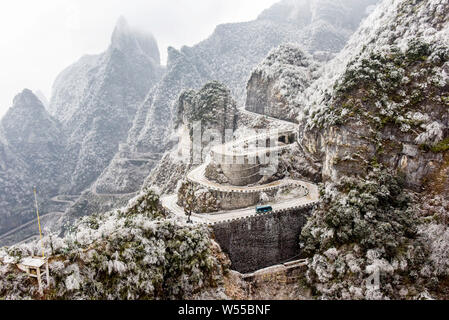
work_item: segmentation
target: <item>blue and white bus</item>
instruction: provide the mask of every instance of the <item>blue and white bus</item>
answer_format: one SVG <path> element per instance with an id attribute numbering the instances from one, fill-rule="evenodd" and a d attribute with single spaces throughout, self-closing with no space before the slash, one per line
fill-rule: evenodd
<path id="1" fill-rule="evenodd" d="M 266 213 L 274 211 L 272 207 L 267 205 L 268 206 L 257 206 L 256 209 L 256 213 Z"/>

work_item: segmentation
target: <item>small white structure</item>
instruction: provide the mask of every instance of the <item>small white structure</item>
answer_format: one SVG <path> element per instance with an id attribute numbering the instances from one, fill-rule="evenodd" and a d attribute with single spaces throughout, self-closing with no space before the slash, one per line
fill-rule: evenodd
<path id="1" fill-rule="evenodd" d="M 24 259 L 17 265 L 19 269 L 27 273 L 30 277 L 37 278 L 38 282 L 39 290 L 40 295 L 43 295 L 42 277 L 45 275 L 46 277 L 48 287 L 50 284 L 48 259 L 39 257 L 29 257 Z"/>

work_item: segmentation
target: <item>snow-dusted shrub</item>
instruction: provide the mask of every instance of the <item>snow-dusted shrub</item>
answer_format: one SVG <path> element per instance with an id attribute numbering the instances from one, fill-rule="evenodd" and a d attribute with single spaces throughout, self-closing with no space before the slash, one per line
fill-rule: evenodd
<path id="1" fill-rule="evenodd" d="M 375 170 L 366 179 L 344 178 L 339 184 L 329 187 L 324 191 L 322 208 L 313 217 L 304 229 L 303 234 L 306 240 L 304 250 L 311 252 L 317 249 L 326 250 L 336 245 L 340 246 L 350 242 L 358 243 L 363 248 L 369 249 L 384 246 L 390 252 L 394 254 L 403 238 L 407 238 L 416 233 L 416 228 L 414 224 L 413 214 L 408 208 L 408 199 L 399 181 L 389 174 Z M 315 236 L 308 237 L 316 228 L 320 228 L 320 235 L 325 234 L 324 230 L 332 230 L 332 237 L 327 237 L 325 242 L 315 231 Z"/>
<path id="2" fill-rule="evenodd" d="M 399 292 L 404 284 L 417 277 L 417 271 L 425 256 L 425 248 L 417 238 L 417 227 L 419 220 L 410 205 L 410 200 L 403 188 L 400 180 L 383 170 L 375 169 L 365 178 L 343 178 L 341 182 L 334 185 L 329 185 L 322 192 L 322 203 L 309 220 L 302 231 L 301 242 L 304 252 L 310 256 L 307 277 L 319 296 L 326 298 L 348 299 L 353 298 L 379 299 L 384 298 L 399 298 Z M 374 287 L 368 284 L 370 277 L 379 275 L 379 286 Z"/>
<path id="3" fill-rule="evenodd" d="M 204 213 L 217 212 L 219 203 L 218 202 L 216 194 L 212 192 L 197 185 L 187 181 L 183 181 L 180 186 L 178 190 L 178 205 L 185 208 L 188 206 L 187 203 L 189 197 L 192 198 L 188 201 L 192 201 L 192 208 L 194 212 L 199 213 Z"/>
<path id="4" fill-rule="evenodd" d="M 449 276 L 449 227 L 445 226 L 441 224 L 431 223 L 423 226 L 420 231 L 428 240 L 431 245 L 431 249 L 430 262 L 433 266 L 433 272 L 434 270 L 436 276 Z M 428 271 L 432 272 L 432 270 Z"/>
<path id="5" fill-rule="evenodd" d="M 261 192 L 260 195 L 260 201 L 262 204 L 266 204 L 266 203 L 270 202 L 271 198 L 267 193 L 263 192 Z"/>
<path id="6" fill-rule="evenodd" d="M 429 244 L 431 252 L 428 261 L 428 265 L 421 271 L 432 276 L 444 279 L 449 277 L 449 199 L 444 192 L 441 194 L 430 194 L 423 197 L 420 196 L 417 208 L 425 223 L 419 227 L 419 233 L 425 240 L 425 242 Z"/>
<path id="7" fill-rule="evenodd" d="M 298 115 L 302 110 L 303 104 L 303 92 L 317 77 L 316 73 L 318 66 L 317 62 L 298 45 L 289 43 L 290 44 L 283 44 L 278 47 L 271 50 L 267 57 L 254 69 L 247 86 L 247 109 L 253 111 L 269 115 L 281 119 L 294 121 Z"/>
<path id="8" fill-rule="evenodd" d="M 440 123 L 437 121 L 435 121 L 431 123 L 424 126 L 424 127 L 426 131 L 420 134 L 415 140 L 416 143 L 419 144 L 435 145 L 443 140 L 443 135 L 445 127 Z"/>
<path id="9" fill-rule="evenodd" d="M 175 299 L 188 298 L 203 288 L 218 286 L 227 267 L 227 261 L 219 261 L 217 250 L 209 236 L 209 230 L 205 227 L 188 224 L 181 220 L 166 216 L 160 208 L 158 197 L 148 190 L 129 202 L 128 207 L 101 215 L 83 218 L 69 232 L 64 238 L 44 238 L 45 251 L 50 257 L 51 286 L 45 289 L 45 298 L 50 299 Z M 39 243 L 33 243 L 31 250 L 26 246 L 17 246 L 0 250 L 3 264 L 0 261 L 0 297 L 10 299 L 37 298 L 35 284 L 16 270 L 14 263 L 22 257 L 38 253 Z M 54 246 L 51 254 L 50 240 Z"/>
<path id="10" fill-rule="evenodd" d="M 416 139 L 426 141 L 428 137 L 433 144 L 439 133 L 434 124 L 428 124 L 422 128 L 422 123 L 409 116 L 416 112 L 421 112 L 429 108 L 428 105 L 444 105 L 445 93 L 449 85 L 448 79 L 440 76 L 445 74 L 444 68 L 449 59 L 449 49 L 446 44 L 437 41 L 429 43 L 423 39 L 417 38 L 408 42 L 404 49 L 394 45 L 381 47 L 369 52 L 363 51 L 349 63 L 343 75 L 336 81 L 332 95 L 328 95 L 323 102 L 323 106 L 309 113 L 308 127 L 325 127 L 331 125 L 341 125 L 353 120 L 363 119 L 378 129 L 388 124 L 400 126 L 403 132 L 414 132 L 423 133 L 423 129 L 431 132 Z M 438 136 L 439 141 L 443 137 Z"/>

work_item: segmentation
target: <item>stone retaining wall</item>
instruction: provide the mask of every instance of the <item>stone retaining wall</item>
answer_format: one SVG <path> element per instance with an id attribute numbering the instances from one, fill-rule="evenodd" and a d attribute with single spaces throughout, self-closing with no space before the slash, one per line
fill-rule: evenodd
<path id="1" fill-rule="evenodd" d="M 302 229 L 306 222 L 308 216 L 311 212 L 316 203 L 312 203 L 297 208 L 244 218 L 211 224 L 216 240 L 220 245 L 223 251 L 228 254 L 231 260 L 232 264 L 231 268 L 242 273 L 250 272 L 270 266 L 286 262 L 290 259 L 297 259 L 301 252 L 299 245 L 299 237 Z"/>
<path id="2" fill-rule="evenodd" d="M 203 213 L 210 212 L 214 212 L 224 210 L 235 210 L 255 206 L 260 204 L 260 197 L 262 192 L 267 194 L 270 197 L 274 197 L 280 188 L 287 187 L 287 185 L 278 185 L 276 186 L 269 186 L 256 190 L 246 189 L 248 190 L 235 189 L 226 191 L 221 189 L 208 186 L 206 187 L 212 195 L 216 200 L 217 206 L 216 210 L 212 210 L 203 212 Z M 292 182 L 289 186 L 299 188 L 303 190 L 305 196 L 309 195 L 309 190 L 301 184 L 296 184 Z M 205 187 L 205 186 L 192 182 L 196 185 L 200 187 Z M 181 198 L 179 194 L 178 196 L 179 200 Z M 179 202 L 178 204 L 182 206 Z"/>
<path id="3" fill-rule="evenodd" d="M 263 177 L 260 173 L 261 165 L 257 158 L 250 161 L 245 161 L 247 156 L 243 155 L 239 157 L 245 158 L 239 162 L 235 159 L 234 163 L 225 162 L 220 164 L 223 173 L 228 179 L 230 183 L 235 186 L 244 186 L 248 185 L 253 184 L 259 181 Z M 237 156 L 234 157 L 237 158 Z"/>
<path id="4" fill-rule="evenodd" d="M 258 204 L 260 200 L 260 193 L 239 193 L 229 192 L 213 191 L 217 199 L 218 205 L 221 210 L 234 210 L 254 206 Z"/>
<path id="5" fill-rule="evenodd" d="M 269 165 L 271 161 L 270 157 L 278 157 L 279 153 L 286 149 L 290 149 L 297 138 L 296 133 L 289 130 L 278 132 L 278 137 L 273 138 L 287 145 L 281 146 L 269 146 L 272 142 L 273 137 L 264 135 L 250 137 L 229 143 L 220 147 L 211 148 L 211 156 L 214 163 L 220 166 L 224 174 L 232 185 L 239 186 L 243 186 L 255 183 L 262 178 L 260 171 L 262 167 Z M 231 146 L 253 143 L 259 146 L 259 141 L 262 141 L 260 149 L 255 151 L 246 151 L 236 152 Z"/>

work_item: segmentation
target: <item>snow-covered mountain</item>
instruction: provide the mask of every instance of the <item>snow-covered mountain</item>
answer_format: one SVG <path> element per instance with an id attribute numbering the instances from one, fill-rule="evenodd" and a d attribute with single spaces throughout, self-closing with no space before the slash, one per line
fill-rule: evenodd
<path id="1" fill-rule="evenodd" d="M 127 135 L 139 106 L 149 91 L 162 76 L 164 69 L 160 64 L 160 58 L 157 43 L 152 36 L 133 29 L 121 18 L 117 23 L 111 38 L 111 44 L 105 53 L 94 56 L 85 56 L 62 72 L 57 78 L 54 84 L 52 98 L 47 111 L 41 100 L 28 89 L 15 98 L 14 105 L 2 119 L 2 169 L 2 205 L 0 213 L 8 222 L 1 223 L 0 234 L 35 218 L 33 211 L 32 187 L 37 185 L 42 207 L 42 214 L 48 213 L 55 206 L 47 206 L 51 197 L 60 194 L 79 194 L 93 183 L 109 163 L 119 149 L 119 144 L 125 142 Z"/>
<path id="2" fill-rule="evenodd" d="M 257 113 L 277 118 L 294 122 L 301 111 L 305 106 L 301 104 L 300 96 L 302 92 L 316 80 L 318 76 L 317 70 L 319 65 L 312 57 L 305 53 L 299 45 L 293 44 L 285 44 L 271 51 L 267 58 L 262 61 L 253 71 L 247 85 L 247 89 L 246 110 Z"/>
<path id="3" fill-rule="evenodd" d="M 219 25 L 209 38 L 192 47 L 184 47 L 179 51 L 173 48 L 168 48 L 168 61 L 166 73 L 161 80 L 150 92 L 137 113 L 127 139 L 127 149 L 134 154 L 151 154 L 159 160 L 177 141 L 174 126 L 177 117 L 176 102 L 181 91 L 185 89 L 199 89 L 208 82 L 216 80 L 229 87 L 234 97 L 241 106 L 244 102 L 247 82 L 253 68 L 265 58 L 272 49 L 283 43 L 294 42 L 319 61 L 326 61 L 340 50 L 365 16 L 370 5 L 377 4 L 377 0 L 352 1 L 348 0 L 339 1 L 337 5 L 324 1 L 293 0 L 295 1 L 283 1 L 266 10 L 255 21 Z M 123 156 L 118 154 L 103 173 L 96 186 L 110 190 L 111 182 L 118 181 L 112 193 L 124 193 L 128 192 L 149 175 L 144 171 L 151 169 L 156 162 L 149 163 L 143 170 L 141 166 L 132 166 L 120 160 Z M 310 17 L 305 20 L 301 16 Z M 141 171 L 141 176 L 137 177 Z"/>
<path id="4" fill-rule="evenodd" d="M 309 256 L 308 282 L 325 297 L 332 299 L 368 299 L 436 297 L 445 297 L 445 282 L 447 278 L 447 261 L 449 257 L 447 230 L 448 199 L 447 186 L 449 182 L 448 170 L 449 128 L 448 98 L 449 92 L 449 2 L 444 0 L 410 1 L 397 0 L 382 2 L 353 36 L 341 53 L 321 69 L 319 78 L 297 97 L 305 107 L 300 114 L 300 142 L 307 158 L 321 164 L 325 187 L 322 204 L 314 213 L 302 232 L 302 244 Z M 381 275 L 381 286 L 369 288 L 364 285 L 366 277 L 377 272 Z"/>
<path id="5" fill-rule="evenodd" d="M 51 190 L 61 194 L 83 194 L 70 210 L 70 215 L 76 217 L 86 212 L 105 211 L 116 205 L 123 204 L 139 190 L 146 178 L 151 181 L 150 172 L 178 141 L 175 124 L 178 114 L 177 103 L 180 93 L 186 89 L 200 89 L 209 81 L 218 80 L 228 87 L 240 106 L 245 99 L 246 84 L 254 67 L 264 59 L 272 49 L 283 43 L 293 42 L 300 46 L 302 51 L 316 61 L 312 65 L 326 61 L 340 50 L 367 12 L 367 8 L 378 0 L 357 1 L 343 0 L 337 4 L 319 0 L 282 1 L 265 11 L 255 21 L 220 25 L 209 38 L 192 47 L 184 47 L 180 50 L 169 48 L 167 68 L 160 67 L 160 57 L 156 41 L 153 37 L 131 28 L 123 18 L 119 20 L 112 35 L 110 47 L 102 54 L 85 56 L 62 72 L 56 79 L 48 109 L 55 122 L 60 124 L 59 139 L 64 146 L 63 151 L 58 151 L 56 166 L 45 175 L 55 177 Z M 3 151 L 11 157 L 10 147 L 5 144 Z M 161 167 L 151 177 L 159 176 Z M 16 181 L 8 175 L 7 181 Z M 40 194 L 47 201 L 47 194 Z M 27 205 L 33 203 L 27 198 Z"/>
<path id="6" fill-rule="evenodd" d="M 119 150 L 92 186 L 82 194 L 79 200 L 68 212 L 68 220 L 97 211 L 104 211 L 109 210 L 115 206 L 125 203 L 141 188 L 145 179 L 170 147 L 177 143 L 177 138 L 174 132 L 174 120 L 176 116 L 176 111 L 172 105 L 184 88 L 199 88 L 204 79 L 185 55 L 172 48 L 168 48 L 168 54 L 167 72 L 162 78 L 150 91 L 138 108 L 131 127 L 127 135 L 127 139 L 122 141 Z"/>
<path id="7" fill-rule="evenodd" d="M 152 36 L 133 30 L 122 17 L 118 22 L 113 33 L 110 46 L 105 53 L 95 56 L 87 56 L 65 70 L 60 74 L 55 82 L 49 110 L 61 122 L 68 137 L 65 162 L 66 166 L 65 171 L 68 180 L 63 190 L 70 193 L 79 193 L 89 186 L 99 176 L 118 150 L 119 143 L 125 140 L 139 106 L 151 88 L 161 77 L 163 69 L 160 65 L 160 58 L 157 44 Z"/>
<path id="8" fill-rule="evenodd" d="M 192 47 L 184 47 L 178 52 L 173 49 L 169 49 L 169 64 L 167 73 L 155 92 L 148 97 L 145 108 L 150 111 L 138 119 L 136 128 L 132 130 L 128 142 L 146 150 L 160 152 L 167 145 L 166 138 L 170 133 L 174 114 L 173 105 L 181 89 L 196 88 L 212 80 L 217 80 L 229 87 L 237 101 L 244 104 L 246 84 L 253 68 L 274 48 L 281 44 L 291 42 L 298 43 L 305 51 L 315 55 L 317 59 L 327 59 L 341 50 L 362 19 L 367 15 L 366 10 L 369 5 L 377 4 L 377 0 L 358 1 L 356 6 L 353 0 L 339 1 L 337 5 L 330 1 L 289 0 L 280 2 L 264 12 L 255 21 L 219 25 L 209 38 Z M 300 18 L 303 16 L 310 17 L 305 20 Z"/>
<path id="9" fill-rule="evenodd" d="M 214 81 L 206 84 L 199 90 L 184 90 L 180 95 L 176 104 L 178 113 L 175 122 L 176 134 L 179 138 L 179 144 L 169 151 L 165 153 L 162 159 L 146 178 L 144 183 L 144 187 L 155 187 L 162 194 L 175 192 L 179 182 L 182 180 L 194 164 L 204 161 L 209 154 L 212 143 L 224 143 L 237 128 L 238 109 L 229 89 L 221 83 Z M 196 147 L 195 156 L 191 147 L 193 145 L 194 135 L 196 135 L 195 139 L 201 139 L 200 148 Z M 200 124 L 202 127 L 194 127 Z M 197 133 L 193 132 L 198 129 Z M 214 133 L 209 136 L 210 132 Z"/>
<path id="10" fill-rule="evenodd" d="M 254 70 L 247 87 L 248 110 L 281 118 L 290 111 L 297 115 L 299 138 L 298 153 L 281 160 L 297 172 L 313 168 L 313 179 L 324 182 L 319 203 L 308 218 L 300 239 L 302 253 L 307 257 L 306 271 L 299 274 L 301 285 L 317 297 L 327 299 L 447 299 L 449 248 L 449 0 L 384 0 L 361 25 L 340 53 L 327 62 L 328 55 L 313 50 L 324 30 L 332 31 L 322 38 L 331 53 L 336 43 L 325 37 L 332 34 L 332 39 L 343 37 L 358 21 L 353 12 L 372 12 L 364 1 L 289 1 L 285 0 L 263 13 L 258 20 L 280 25 L 291 24 L 307 33 L 310 47 L 287 44 L 274 49 Z M 52 298 L 193 298 L 195 293 L 222 286 L 227 262 L 203 226 L 187 225 L 161 211 L 157 196 L 146 188 L 124 208 L 84 218 L 63 238 L 43 240 L 47 251 L 54 249 L 58 256 L 51 260 L 55 291 L 46 289 Z M 208 127 L 223 129 L 229 122 L 243 130 L 253 122 L 263 128 L 266 124 L 263 116 L 257 117 L 241 110 L 236 123 L 236 104 L 226 86 L 214 81 L 202 87 L 201 83 L 218 74 L 210 71 L 216 64 L 200 62 L 196 50 L 228 28 L 238 28 L 241 24 L 219 27 L 211 38 L 193 48 L 171 49 L 166 75 L 150 92 L 137 110 L 127 141 L 95 186 L 105 191 L 120 192 L 122 187 L 137 186 L 146 169 L 132 182 L 120 178 L 138 170 L 131 171 L 118 160 L 141 161 L 150 154 L 159 157 L 167 150 L 162 159 L 146 180 L 145 185 L 172 191 L 176 182 L 190 169 L 175 159 L 177 149 L 172 147 L 179 137 L 190 137 L 192 121 L 203 119 Z M 17 276 L 11 261 L 37 251 L 38 243 L 0 250 L 0 295 L 9 298 L 36 298 L 36 292 L 23 284 L 26 280 Z M 0 154 L 22 165 L 8 139 L 12 128 L 0 126 Z M 227 56 L 227 47 L 216 41 L 216 61 Z M 89 198 L 81 198 L 76 205 L 81 213 L 89 208 Z M 16 100 L 19 107 L 24 105 L 23 101 L 35 101 L 27 91 L 23 99 Z M 236 292 L 245 286 L 236 280 L 228 291 Z M 179 265 L 180 260 L 188 262 L 187 270 Z M 0 168 L 8 168 L 7 163 L 0 158 Z M 57 133 L 50 124 L 50 137 Z M 221 79 L 232 88 L 235 83 Z M 316 21 L 315 26 L 309 30 L 310 21 Z M 295 298 L 294 290 L 285 296 Z M 249 22 L 257 30 L 258 22 Z M 270 105 L 259 109 L 258 103 Z M 184 85 L 194 89 L 184 90 Z"/>
<path id="11" fill-rule="evenodd" d="M 64 149 L 65 138 L 60 125 L 47 111 L 39 99 L 30 91 L 30 90 L 26 89 L 14 98 L 14 104 L 8 111 L 1 121 L 0 140 L 0 157 L 1 181 L 0 186 L 1 190 L 0 219 L 0 234 L 29 220 L 34 218 L 33 187 L 37 187 L 41 196 L 46 197 L 57 193 L 60 180 L 61 166 Z"/>

